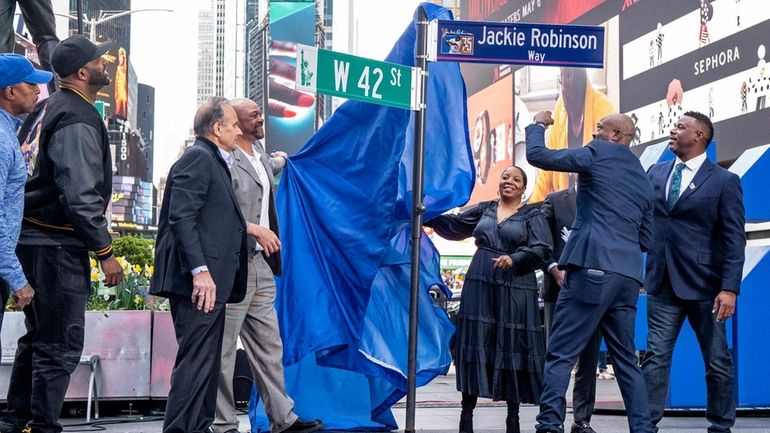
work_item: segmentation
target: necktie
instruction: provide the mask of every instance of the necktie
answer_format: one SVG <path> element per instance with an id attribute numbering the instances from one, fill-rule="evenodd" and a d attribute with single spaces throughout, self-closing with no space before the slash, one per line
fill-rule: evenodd
<path id="1" fill-rule="evenodd" d="M 672 176 L 669 188 L 668 199 L 668 206 L 670 210 L 676 202 L 680 195 L 682 171 L 685 167 L 685 163 L 678 163 L 675 168 Z"/>

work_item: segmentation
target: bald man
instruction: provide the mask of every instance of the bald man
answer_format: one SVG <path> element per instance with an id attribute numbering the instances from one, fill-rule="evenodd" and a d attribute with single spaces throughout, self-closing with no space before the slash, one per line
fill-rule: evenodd
<path id="1" fill-rule="evenodd" d="M 614 363 L 616 375 L 624 401 L 631 433 L 650 433 L 652 429 L 644 379 L 636 360 L 634 344 L 634 327 L 638 294 L 642 281 L 642 252 L 649 251 L 652 237 L 653 198 L 651 185 L 637 157 L 630 151 L 629 146 L 635 135 L 635 125 L 630 117 L 620 114 L 611 114 L 600 119 L 593 134 L 594 139 L 581 148 L 556 150 L 546 149 L 544 142 L 545 130 L 554 123 L 550 112 L 541 112 L 534 117 L 535 123 L 526 128 L 527 161 L 540 169 L 579 173 L 576 214 L 568 241 L 558 262 L 559 269 L 566 269 L 565 279 L 557 300 L 548 344 L 540 411 L 536 428 L 538 432 L 562 433 L 565 414 L 565 395 L 569 382 L 571 369 L 578 355 L 592 337 L 597 329 L 601 330 Z M 574 423 L 570 432 L 593 432 Z"/>

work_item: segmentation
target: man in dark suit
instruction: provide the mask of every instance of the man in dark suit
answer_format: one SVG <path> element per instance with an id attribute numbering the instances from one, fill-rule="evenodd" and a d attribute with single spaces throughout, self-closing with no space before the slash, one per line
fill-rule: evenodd
<path id="1" fill-rule="evenodd" d="M 630 433 L 651 433 L 651 427 L 644 379 L 636 361 L 633 342 L 637 298 L 642 279 L 642 252 L 650 249 L 652 216 L 652 189 L 639 161 L 627 147 L 634 137 L 634 123 L 628 116 L 617 114 L 606 116 L 598 122 L 592 141 L 582 148 L 554 150 L 547 149 L 544 144 L 545 129 L 554 122 L 549 111 L 535 115 L 535 124 L 526 127 L 527 160 L 533 165 L 542 169 L 578 173 L 580 177 L 577 190 L 577 212 L 568 241 L 559 261 L 559 266 L 566 269 L 566 276 L 557 301 L 547 352 L 540 411 L 536 428 L 538 432 L 562 433 L 565 413 L 565 395 L 569 382 L 571 369 L 577 356 L 600 328 L 615 363 L 616 373 L 628 416 Z"/>
<path id="2" fill-rule="evenodd" d="M 669 380 L 673 349 L 685 318 L 689 320 L 699 342 L 705 365 L 708 400 L 706 418 L 711 424 L 710 433 L 729 432 L 735 420 L 734 379 L 733 363 L 727 344 L 725 321 L 733 314 L 741 283 L 746 241 L 744 227 L 745 222 L 741 183 L 738 176 L 714 164 L 707 159 L 705 151 L 713 136 L 713 125 L 708 117 L 698 112 L 686 112 L 670 132 L 669 147 L 677 156 L 676 160 L 655 164 L 647 172 L 654 189 L 655 217 L 654 246 L 647 258 L 645 284 L 648 295 L 648 347 L 642 367 L 649 392 L 651 418 L 654 426 L 662 419 Z"/>
<path id="3" fill-rule="evenodd" d="M 544 308 L 544 321 L 546 337 L 550 338 L 553 315 L 557 299 L 565 277 L 565 270 L 559 268 L 557 262 L 563 251 L 570 234 L 576 211 L 576 186 L 572 186 L 566 189 L 548 194 L 543 202 L 541 210 L 546 217 L 554 240 L 554 250 L 547 267 L 543 269 L 545 275 L 543 292 Z M 596 433 L 590 425 L 591 417 L 594 409 L 596 388 L 596 369 L 601 341 L 601 334 L 598 330 L 581 352 L 578 358 L 573 391 L 573 424 L 571 428 L 571 433 Z M 570 183 L 575 185 L 574 179 L 570 179 Z M 570 172 L 570 177 L 576 176 Z"/>
<path id="4" fill-rule="evenodd" d="M 286 393 L 282 360 L 283 350 L 275 307 L 276 287 L 273 275 L 281 275 L 281 246 L 272 179 L 286 165 L 286 153 L 274 152 L 272 158 L 267 155 L 260 140 L 264 138 L 264 119 L 258 105 L 250 99 L 234 99 L 231 103 L 236 113 L 242 134 L 236 141 L 237 149 L 233 153 L 235 161 L 231 169 L 233 188 L 247 224 L 248 242 L 248 281 L 246 295 L 242 302 L 227 304 L 218 387 L 216 418 L 212 428 L 215 433 L 238 433 L 238 425 L 233 388 L 233 383 L 237 338 L 240 337 L 273 433 L 309 433 L 323 428 L 323 423 L 318 420 L 301 420 L 294 411 L 294 402 Z"/>
<path id="5" fill-rule="evenodd" d="M 241 134 L 234 109 L 222 98 L 213 98 L 198 109 L 194 122 L 195 142 L 171 168 L 162 203 L 156 247 L 155 268 L 150 293 L 169 298 L 179 348 L 172 376 L 163 429 L 164 433 L 197 433 L 209 430 L 214 419 L 221 349 L 225 319 L 225 302 L 240 302 L 245 296 L 247 277 L 247 249 L 246 226 L 233 190 L 228 166 L 232 164 L 236 138 Z"/>
<path id="6" fill-rule="evenodd" d="M 565 271 L 557 266 L 557 261 L 564 250 L 576 213 L 576 185 L 548 194 L 542 204 L 541 210 L 548 221 L 554 243 L 553 254 L 550 258 L 547 268 L 543 269 L 545 275 L 543 291 L 544 309 L 544 321 L 546 336 L 550 335 L 554 309 L 559 292 L 564 280 Z"/>

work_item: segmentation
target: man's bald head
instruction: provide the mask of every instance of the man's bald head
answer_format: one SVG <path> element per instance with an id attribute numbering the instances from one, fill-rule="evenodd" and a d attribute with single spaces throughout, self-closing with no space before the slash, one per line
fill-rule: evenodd
<path id="1" fill-rule="evenodd" d="M 236 110 L 236 112 L 249 109 L 255 107 L 259 107 L 253 100 L 246 98 L 236 98 L 229 101 L 230 105 Z"/>
<path id="2" fill-rule="evenodd" d="M 635 136 L 635 124 L 631 118 L 624 114 L 616 113 L 604 117 L 597 123 L 597 128 L 593 134 L 594 139 L 614 142 L 618 144 L 629 145 Z"/>
<path id="3" fill-rule="evenodd" d="M 239 126 L 242 132 L 241 139 L 238 146 L 245 145 L 250 146 L 257 140 L 263 139 L 265 135 L 264 128 L 264 118 L 261 109 L 255 101 L 247 98 L 237 98 L 230 101 L 230 105 L 234 108 L 238 119 Z"/>

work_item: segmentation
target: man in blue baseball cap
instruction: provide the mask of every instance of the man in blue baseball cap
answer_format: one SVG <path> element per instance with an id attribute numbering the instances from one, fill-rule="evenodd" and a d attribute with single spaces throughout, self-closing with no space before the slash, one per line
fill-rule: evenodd
<path id="1" fill-rule="evenodd" d="M 5 285 L 14 291 L 14 299 L 20 309 L 28 303 L 35 291 L 28 285 L 14 252 L 15 243 L 18 238 L 23 206 L 23 191 L 26 178 L 26 168 L 22 158 L 16 132 L 21 123 L 19 116 L 30 112 L 34 109 L 40 90 L 38 85 L 48 83 L 52 78 L 51 72 L 36 69 L 29 60 L 19 54 L 3 53 L 0 56 L 0 188 L 4 193 L 0 202 L 0 285 Z M 4 286 L 0 293 L 5 301 L 8 296 Z M 2 319 L 2 310 L 0 310 L 0 322 Z"/>
<path id="2" fill-rule="evenodd" d="M 37 85 L 47 83 L 52 79 L 52 73 L 35 69 L 28 59 L 20 55 L 2 53 L 0 57 L 0 303 L 1 307 L 5 305 L 9 295 L 9 289 L 13 292 L 14 308 L 21 311 L 34 297 L 34 291 L 27 280 L 15 252 L 19 236 L 24 204 L 24 187 L 26 179 L 26 166 L 22 157 L 16 131 L 22 122 L 17 116 L 31 112 L 35 105 L 40 89 Z M 3 318 L 3 308 L 0 308 L 0 326 Z"/>

